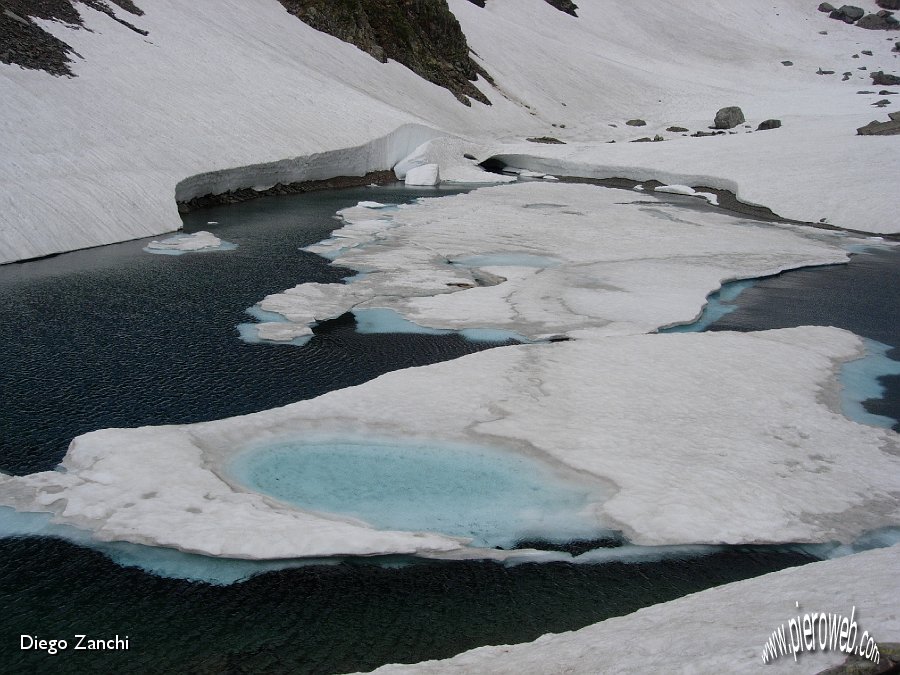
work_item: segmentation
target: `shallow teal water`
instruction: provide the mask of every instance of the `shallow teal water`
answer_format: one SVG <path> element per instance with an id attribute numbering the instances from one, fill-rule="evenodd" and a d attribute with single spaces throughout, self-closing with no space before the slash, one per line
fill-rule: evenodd
<path id="1" fill-rule="evenodd" d="M 719 290 L 710 294 L 701 314 L 694 322 L 667 327 L 659 330 L 658 333 L 673 333 L 702 332 L 715 322 L 737 309 L 735 302 L 743 291 L 753 286 L 758 281 L 754 279 L 742 279 L 723 284 Z"/>
<path id="2" fill-rule="evenodd" d="M 510 547 L 520 540 L 539 539 L 555 542 L 602 537 L 610 534 L 591 513 L 589 506 L 609 496 L 601 486 L 562 477 L 550 466 L 531 458 L 490 448 L 448 444 L 420 444 L 353 441 L 316 444 L 286 442 L 254 448 L 241 454 L 229 468 L 233 477 L 244 485 L 305 509 L 352 516 L 380 529 L 435 532 L 472 539 L 473 545 Z"/>

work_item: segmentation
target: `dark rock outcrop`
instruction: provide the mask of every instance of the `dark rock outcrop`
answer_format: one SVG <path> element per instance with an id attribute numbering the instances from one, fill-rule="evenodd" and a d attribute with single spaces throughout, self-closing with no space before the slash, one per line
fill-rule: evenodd
<path id="1" fill-rule="evenodd" d="M 716 114 L 714 124 L 714 129 L 731 129 L 745 122 L 745 118 L 741 108 L 735 106 L 731 106 L 720 109 Z"/>
<path id="2" fill-rule="evenodd" d="M 683 127 L 677 126 L 670 126 L 665 130 L 674 133 L 680 133 L 687 132 L 690 130 L 688 129 Z"/>
<path id="3" fill-rule="evenodd" d="M 781 127 L 781 121 L 777 119 L 769 119 L 760 123 L 757 127 L 757 131 L 762 130 L 769 130 L 779 128 Z"/>
<path id="4" fill-rule="evenodd" d="M 578 8 L 576 4 L 570 0 L 544 0 L 549 4 L 559 10 L 573 16 L 577 17 L 576 11 Z"/>
<path id="5" fill-rule="evenodd" d="M 884 9 L 891 10 L 896 10 L 900 9 L 900 0 L 876 0 L 876 4 L 880 7 Z"/>
<path id="6" fill-rule="evenodd" d="M 895 135 L 900 134 L 900 121 L 891 120 L 886 122 L 873 121 L 866 125 L 857 129 L 857 135 Z"/>
<path id="7" fill-rule="evenodd" d="M 876 13 L 866 15 L 856 23 L 858 27 L 871 30 L 895 30 L 900 29 L 900 22 L 888 10 L 882 10 Z"/>
<path id="8" fill-rule="evenodd" d="M 68 44 L 45 30 L 31 19 L 39 19 L 59 22 L 73 28 L 83 28 L 83 21 L 73 3 L 80 2 L 104 14 L 139 34 L 147 36 L 147 31 L 142 30 L 116 15 L 115 11 L 102 0 L 0 0 L 0 63 L 19 66 L 26 69 L 41 70 L 56 76 L 75 76 L 70 67 L 72 55 L 78 56 Z M 131 0 L 110 0 L 118 7 L 137 16 L 144 14 Z"/>
<path id="9" fill-rule="evenodd" d="M 870 74 L 870 76 L 874 85 L 891 86 L 900 85 L 900 76 L 886 73 L 882 71 L 877 71 Z"/>
<path id="10" fill-rule="evenodd" d="M 625 125 L 638 127 L 640 126 L 644 126 L 647 124 L 645 120 L 639 119 L 633 119 L 626 121 Z"/>
<path id="11" fill-rule="evenodd" d="M 833 11 L 829 15 L 830 18 L 843 21 L 851 24 L 859 20 L 865 15 L 865 11 L 861 8 L 849 5 L 842 5 L 841 7 Z"/>
<path id="12" fill-rule="evenodd" d="M 279 0 L 288 11 L 312 27 L 354 45 L 382 62 L 392 59 L 404 65 L 423 78 L 449 90 L 464 104 L 470 105 L 469 97 L 486 104 L 491 102 L 472 84 L 478 74 L 491 83 L 491 77 L 470 57 L 470 51 L 461 27 L 444 0 Z"/>
<path id="13" fill-rule="evenodd" d="M 553 137 L 545 136 L 540 137 L 530 137 L 525 140 L 535 143 L 548 144 L 565 144 L 565 142 Z"/>
<path id="14" fill-rule="evenodd" d="M 578 8 L 576 4 L 570 0 L 544 0 L 550 5 L 557 9 L 573 16 L 577 17 L 576 11 Z M 473 4 L 482 8 L 486 6 L 486 0 L 468 0 Z"/>

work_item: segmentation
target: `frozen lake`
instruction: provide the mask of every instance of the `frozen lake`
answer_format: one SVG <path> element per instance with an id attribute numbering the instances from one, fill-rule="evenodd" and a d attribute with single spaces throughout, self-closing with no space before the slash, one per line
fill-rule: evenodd
<path id="1" fill-rule="evenodd" d="M 141 252 L 146 242 L 133 242 L 0 269 L 2 400 L 16 403 L 0 408 L 0 470 L 22 474 L 55 467 L 73 436 L 102 427 L 192 422 L 261 410 L 366 381 L 390 370 L 445 360 L 502 343 L 469 340 L 454 332 L 365 332 L 371 318 L 384 327 L 384 316 L 362 316 L 362 331 L 351 314 L 323 324 L 306 346 L 242 343 L 236 327 L 248 321 L 246 310 L 262 297 L 304 281 L 337 282 L 350 273 L 300 249 L 325 238 L 336 225 L 333 212 L 366 199 L 398 204 L 420 194 L 450 194 L 454 192 L 395 187 L 309 194 L 198 212 L 186 218 L 187 232 L 207 230 L 238 248 L 202 255 L 156 256 Z M 267 670 L 277 664 L 294 672 L 333 672 L 446 656 L 474 646 L 531 640 L 543 633 L 568 630 L 715 585 L 814 560 L 815 554 L 791 547 L 730 547 L 701 556 L 676 554 L 638 562 L 497 564 L 488 562 L 425 563 L 401 559 L 315 561 L 307 567 L 270 572 L 226 586 L 157 576 L 115 564 L 99 552 L 56 539 L 30 537 L 0 539 L 4 631 L 53 636 L 78 631 L 99 634 L 128 633 L 141 649 L 122 656 L 121 666 L 139 670 Z M 299 460 L 291 448 L 270 447 L 235 471 L 277 497 L 328 510 L 351 509 L 358 518 L 443 519 L 456 532 L 498 546 L 529 534 L 546 535 L 518 511 L 522 490 L 544 490 L 545 503 L 562 513 L 578 513 L 592 496 L 545 477 L 548 469 L 477 454 L 427 453 L 428 447 L 377 448 L 377 454 L 362 457 L 356 448 L 315 447 Z M 900 344 L 899 253 L 884 249 L 855 256 L 849 265 L 784 273 L 719 298 L 737 309 L 713 317 L 709 330 L 752 330 L 810 324 L 842 326 L 895 349 Z M 865 403 L 867 412 L 896 419 L 900 414 L 900 378 L 884 378 L 885 398 Z M 337 480 L 345 491 L 298 495 L 296 483 L 276 486 L 284 471 L 309 474 L 311 488 Z M 505 257 L 455 263 L 550 266 L 552 259 Z M 490 516 L 468 530 L 460 493 L 474 496 L 473 509 Z M 572 539 L 603 537 L 603 532 L 575 527 Z M 348 498 L 367 492 L 374 502 L 350 504 Z M 27 652 L 10 665 L 29 668 Z M 309 463 L 328 453 L 328 465 Z M 485 499 L 489 487 L 503 498 Z M 418 510 L 401 508 L 411 498 Z M 428 477 L 441 474 L 443 486 Z"/>

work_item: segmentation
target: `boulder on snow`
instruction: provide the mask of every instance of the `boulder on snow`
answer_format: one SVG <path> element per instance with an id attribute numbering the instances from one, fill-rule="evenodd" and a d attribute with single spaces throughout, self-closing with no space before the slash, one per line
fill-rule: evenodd
<path id="1" fill-rule="evenodd" d="M 758 124 L 757 130 L 767 130 L 779 128 L 781 127 L 781 121 L 777 119 L 768 119 Z"/>
<path id="2" fill-rule="evenodd" d="M 730 129 L 745 122 L 745 117 L 740 107 L 735 106 L 731 106 L 720 109 L 716 114 L 714 124 L 714 129 Z"/>
<path id="3" fill-rule="evenodd" d="M 900 85 L 900 76 L 885 73 L 882 71 L 877 71 L 870 74 L 874 85 L 891 86 Z"/>
<path id="4" fill-rule="evenodd" d="M 868 14 L 858 21 L 856 25 L 862 28 L 872 30 L 894 30 L 900 28 L 900 22 L 889 11 L 883 10 L 873 14 Z"/>
<path id="5" fill-rule="evenodd" d="M 857 135 L 896 135 L 900 134 L 900 120 L 891 119 L 885 122 L 873 121 L 866 125 L 857 129 Z"/>
<path id="6" fill-rule="evenodd" d="M 861 8 L 849 5 L 842 5 L 841 7 L 835 10 L 830 13 L 830 18 L 844 21 L 846 23 L 853 23 L 859 20 L 865 15 L 865 11 Z"/>
<path id="7" fill-rule="evenodd" d="M 408 170 L 405 176 L 405 184 L 412 186 L 434 186 L 440 183 L 439 168 L 437 164 L 426 164 Z"/>
<path id="8" fill-rule="evenodd" d="M 626 125 L 633 126 L 644 126 L 647 124 L 645 120 L 639 119 L 633 119 L 626 121 Z"/>
<path id="9" fill-rule="evenodd" d="M 818 7 L 818 11 L 828 13 L 835 11 L 835 7 L 827 2 L 822 2 Z"/>
<path id="10" fill-rule="evenodd" d="M 884 9 L 891 10 L 895 10 L 900 9 L 900 0 L 876 0 L 876 4 L 880 7 Z"/>

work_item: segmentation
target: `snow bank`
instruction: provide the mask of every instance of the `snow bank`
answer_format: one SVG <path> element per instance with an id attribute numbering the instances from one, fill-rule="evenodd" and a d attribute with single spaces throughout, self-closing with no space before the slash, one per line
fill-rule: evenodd
<path id="1" fill-rule="evenodd" d="M 57 521 L 93 530 L 95 538 L 167 546 L 211 555 L 263 559 L 351 553 L 461 551 L 462 541 L 436 534 L 381 532 L 338 514 L 305 513 L 248 490 L 228 478 L 228 466 L 244 448 L 287 440 L 325 444 L 353 437 L 389 442 L 488 446 L 561 464 L 615 493 L 594 510 L 598 525 L 621 530 L 637 544 L 733 543 L 850 541 L 864 531 L 900 523 L 900 446 L 894 431 L 853 423 L 822 401 L 836 399 L 836 363 L 854 358 L 863 350 L 861 338 L 834 328 L 809 327 L 748 334 L 735 333 L 643 335 L 517 346 L 481 352 L 450 362 L 391 373 L 362 385 L 253 415 L 194 425 L 97 431 L 75 438 L 59 471 L 0 478 L 0 502 L 20 510 L 53 512 Z"/>
<path id="2" fill-rule="evenodd" d="M 425 165 L 415 167 L 406 172 L 405 179 L 405 184 L 413 186 L 434 186 L 440 183 L 440 179 L 439 168 L 437 164 L 423 164 Z"/>
<path id="3" fill-rule="evenodd" d="M 331 239 L 306 249 L 332 258 L 342 266 L 366 271 L 366 276 L 350 285 L 303 284 L 261 300 L 261 308 L 279 313 L 303 327 L 354 309 L 382 308 L 395 310 L 414 323 L 434 328 L 464 329 L 491 326 L 534 338 L 563 334 L 615 335 L 645 333 L 667 325 L 694 320 L 708 297 L 725 280 L 766 275 L 805 265 L 846 262 L 847 256 L 835 236 L 807 228 L 763 226 L 714 211 L 690 211 L 663 203 L 660 198 L 585 185 L 533 182 L 480 189 L 464 195 L 421 200 L 373 220 L 369 210 L 352 208 L 340 212 L 346 226 L 334 232 Z M 553 264 L 535 265 L 533 260 L 552 260 Z M 458 260 L 481 263 L 458 265 Z"/>
<path id="4" fill-rule="evenodd" d="M 764 666 L 761 659 L 763 645 L 774 630 L 800 614 L 822 611 L 847 616 L 855 606 L 859 632 L 865 631 L 880 644 L 895 641 L 900 628 L 900 619 L 891 600 L 900 594 L 900 577 L 895 573 L 900 566 L 900 545 L 833 561 L 819 562 L 717 587 L 567 633 L 545 635 L 532 643 L 478 648 L 444 661 L 432 661 L 409 665 L 390 665 L 377 669 L 374 673 L 413 673 L 425 675 L 444 673 L 538 674 L 567 672 L 572 673 L 708 673 L 818 673 L 845 660 L 846 655 L 830 651 L 801 654 L 797 661 L 786 655 Z"/>

